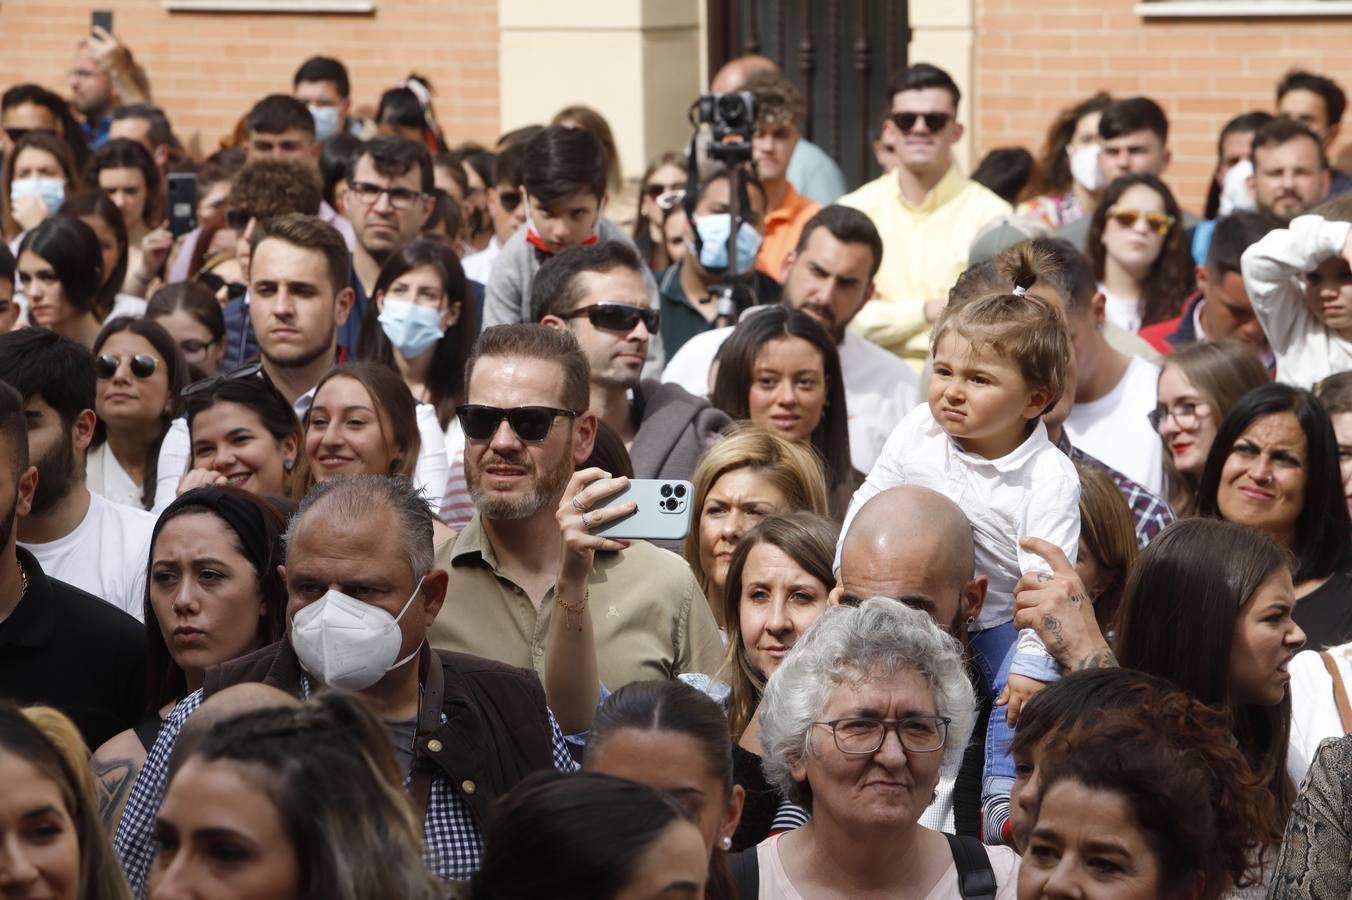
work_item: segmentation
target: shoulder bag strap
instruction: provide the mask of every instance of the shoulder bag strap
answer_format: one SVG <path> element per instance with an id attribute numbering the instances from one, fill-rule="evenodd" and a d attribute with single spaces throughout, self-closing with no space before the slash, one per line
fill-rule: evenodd
<path id="1" fill-rule="evenodd" d="M 1334 696 L 1344 733 L 1352 733 L 1352 706 L 1349 702 L 1348 694 L 1336 662 L 1330 653 L 1320 650 L 1319 654 L 1331 678 Z"/>
<path id="2" fill-rule="evenodd" d="M 995 900 L 997 889 L 997 883 L 993 869 L 983 844 L 976 838 L 945 833 L 957 868 L 960 896 L 966 900 Z"/>
<path id="3" fill-rule="evenodd" d="M 739 852 L 728 854 L 729 871 L 739 900 L 757 900 L 759 893 L 759 864 L 757 848 L 754 845 Z"/>

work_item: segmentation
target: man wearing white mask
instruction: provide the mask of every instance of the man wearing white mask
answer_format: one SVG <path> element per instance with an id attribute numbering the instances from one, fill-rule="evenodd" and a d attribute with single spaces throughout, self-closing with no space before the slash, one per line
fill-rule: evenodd
<path id="1" fill-rule="evenodd" d="M 344 133 L 362 137 L 367 128 L 366 120 L 350 115 L 350 82 L 347 70 L 341 61 L 330 57 L 316 56 L 305 61 L 298 69 L 293 78 L 293 95 L 308 106 L 315 121 L 315 139 L 320 143 L 337 134 Z"/>
<path id="2" fill-rule="evenodd" d="M 429 841 L 427 857 L 435 873 L 443 879 L 467 879 L 478 869 L 481 847 L 480 831 L 492 802 L 531 772 L 551 767 L 567 772 L 575 768 L 534 674 L 473 656 L 431 650 L 425 636 L 446 598 L 447 573 L 433 565 L 433 513 L 408 479 L 361 475 L 319 483 L 306 497 L 287 531 L 284 573 L 288 592 L 288 637 L 247 656 L 208 670 L 204 686 L 184 699 L 165 720 L 122 816 L 115 843 L 133 891 L 143 894 L 155 848 L 154 821 L 166 789 L 170 758 L 186 720 L 208 697 L 234 684 L 263 683 L 303 699 L 325 686 L 358 692 L 382 720 Z"/>

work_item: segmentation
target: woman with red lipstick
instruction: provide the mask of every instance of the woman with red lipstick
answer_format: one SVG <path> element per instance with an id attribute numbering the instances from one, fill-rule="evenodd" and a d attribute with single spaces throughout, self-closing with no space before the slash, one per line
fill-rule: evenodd
<path id="1" fill-rule="evenodd" d="M 1236 743 L 1275 800 L 1275 816 L 1254 839 L 1269 851 L 1279 838 L 1296 793 L 1286 769 L 1291 709 L 1288 666 L 1306 638 L 1291 614 L 1298 605 L 1287 551 L 1262 530 L 1207 518 L 1193 518 L 1176 523 L 1153 540 L 1142 553 L 1128 583 L 1119 616 L 1116 650 L 1119 664 L 1168 679 L 1196 700 L 1229 712 Z"/>
<path id="2" fill-rule="evenodd" d="M 181 698 L 201 687 L 208 667 L 245 655 L 279 639 L 285 631 L 286 587 L 277 571 L 285 556 L 282 538 L 292 506 L 285 500 L 263 499 L 235 488 L 205 487 L 183 493 L 160 515 L 151 539 L 144 615 L 147 651 L 146 715 L 137 727 L 112 738 L 95 752 L 94 763 L 102 788 L 100 807 L 106 822 L 115 828 L 133 783 L 159 731 L 160 722 Z"/>
<path id="3" fill-rule="evenodd" d="M 1201 477 L 1198 496 L 1198 514 L 1256 527 L 1266 532 L 1294 558 L 1294 595 L 1299 599 L 1294 618 L 1309 636 L 1310 647 L 1315 650 L 1352 641 L 1352 526 L 1343 495 L 1336 436 L 1327 414 L 1311 392 L 1275 382 L 1250 391 L 1230 410 L 1221 423 Z"/>
<path id="4" fill-rule="evenodd" d="M 1271 379 L 1263 363 L 1249 345 L 1236 340 L 1200 341 L 1179 349 L 1166 359 L 1158 380 L 1158 403 L 1150 418 L 1163 443 L 1170 505 L 1179 517 L 1191 516 L 1196 511 L 1197 485 L 1220 423 L 1231 407 L 1251 389 L 1269 383 Z"/>

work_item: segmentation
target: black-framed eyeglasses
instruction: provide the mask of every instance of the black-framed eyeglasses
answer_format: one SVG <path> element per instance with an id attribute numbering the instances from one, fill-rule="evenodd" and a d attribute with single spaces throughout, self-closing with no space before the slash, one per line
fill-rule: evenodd
<path id="1" fill-rule="evenodd" d="M 254 377 L 262 371 L 262 365 L 259 361 L 243 365 L 231 370 L 190 384 L 182 390 L 180 396 L 185 398 L 197 394 L 215 389 L 227 382 Z"/>
<path id="2" fill-rule="evenodd" d="M 129 363 L 129 369 L 132 376 L 139 380 L 146 380 L 153 376 L 159 367 L 159 361 L 154 357 L 147 354 L 136 354 L 131 357 Z M 96 378 L 102 380 L 110 380 L 115 376 L 121 364 L 122 358 L 111 354 L 102 354 L 94 359 Z"/>
<path id="3" fill-rule="evenodd" d="M 457 407 L 457 415 L 467 440 L 490 441 L 498 430 L 502 421 L 506 419 L 517 438 L 524 442 L 541 443 L 547 438 L 556 417 L 576 418 L 579 413 L 571 410 L 544 406 L 525 406 L 506 409 L 487 405 L 467 404 Z"/>
<path id="4" fill-rule="evenodd" d="M 624 332 L 632 331 L 642 320 L 650 334 L 657 333 L 660 325 L 660 310 L 621 303 L 598 303 L 593 305 L 575 310 L 563 316 L 566 320 L 586 316 L 593 326 L 601 329 Z"/>
<path id="5" fill-rule="evenodd" d="M 1179 401 L 1168 407 L 1162 404 L 1158 405 L 1147 414 L 1151 426 L 1158 432 L 1169 417 L 1172 417 L 1181 429 L 1190 429 L 1196 426 L 1199 420 L 1209 413 L 1209 408 L 1207 404 L 1190 401 Z"/>
<path id="6" fill-rule="evenodd" d="M 518 208 L 522 201 L 523 197 L 522 192 L 511 190 L 499 190 L 496 194 L 498 203 L 505 212 L 512 213 Z"/>
<path id="7" fill-rule="evenodd" d="M 356 199 L 364 205 L 373 206 L 379 199 L 382 194 L 388 195 L 392 207 L 399 210 L 406 210 L 412 207 L 415 202 L 425 196 L 423 192 L 405 187 L 396 187 L 383 186 L 363 181 L 349 181 L 349 190 Z"/>
<path id="8" fill-rule="evenodd" d="M 909 134 L 914 128 L 917 122 L 923 119 L 927 130 L 931 133 L 936 133 L 944 129 L 953 118 L 950 114 L 942 112 L 919 113 L 911 112 L 892 113 L 889 118 L 898 129 L 904 134 Z"/>
<path id="9" fill-rule="evenodd" d="M 830 727 L 838 751 L 848 755 L 869 755 L 875 753 L 882 745 L 889 730 L 895 731 L 904 750 L 912 752 L 932 752 L 942 749 L 945 745 L 950 718 L 937 716 L 912 716 L 897 720 L 883 720 L 865 717 L 844 718 L 825 722 L 812 722 L 813 726 Z"/>

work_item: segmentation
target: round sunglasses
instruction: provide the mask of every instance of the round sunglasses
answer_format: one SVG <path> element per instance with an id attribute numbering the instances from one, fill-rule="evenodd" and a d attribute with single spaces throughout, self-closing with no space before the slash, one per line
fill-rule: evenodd
<path id="1" fill-rule="evenodd" d="M 159 367 L 159 360 L 147 354 L 137 354 L 130 357 L 129 366 L 131 375 L 139 380 L 146 380 L 153 376 Z M 104 354 L 94 358 L 96 377 L 100 380 L 110 380 L 115 376 L 121 364 L 123 358 L 109 354 Z"/>

